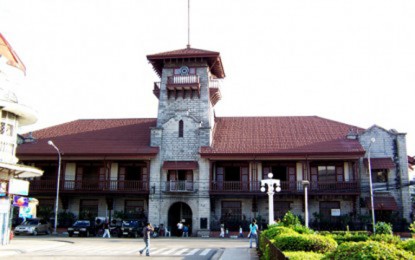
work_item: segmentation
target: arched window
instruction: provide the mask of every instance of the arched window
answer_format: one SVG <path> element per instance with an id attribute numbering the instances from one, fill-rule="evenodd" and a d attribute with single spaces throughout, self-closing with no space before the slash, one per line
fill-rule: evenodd
<path id="1" fill-rule="evenodd" d="M 179 137 L 183 137 L 184 127 L 184 125 L 183 120 L 180 120 L 179 123 Z"/>

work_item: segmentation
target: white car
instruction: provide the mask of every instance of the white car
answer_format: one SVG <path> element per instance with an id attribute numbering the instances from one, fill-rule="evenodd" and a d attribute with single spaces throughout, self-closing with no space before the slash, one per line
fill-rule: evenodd
<path id="1" fill-rule="evenodd" d="M 31 235 L 35 235 L 35 236 L 40 233 L 49 234 L 50 234 L 50 225 L 47 221 L 40 219 L 28 219 L 16 227 L 15 226 L 14 233 L 15 235 L 26 234 Z"/>

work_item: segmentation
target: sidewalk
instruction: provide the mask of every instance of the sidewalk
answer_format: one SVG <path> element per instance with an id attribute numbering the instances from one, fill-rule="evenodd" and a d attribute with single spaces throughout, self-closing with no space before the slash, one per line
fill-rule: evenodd
<path id="1" fill-rule="evenodd" d="M 229 249 L 225 249 L 224 253 L 222 255 L 219 259 L 222 260 L 258 260 L 259 258 L 257 254 L 257 252 L 255 248 L 227 248 Z"/>
<path id="2" fill-rule="evenodd" d="M 58 247 L 64 246 L 68 243 L 79 243 L 77 242 L 69 241 L 63 236 L 55 240 L 48 239 L 46 236 L 45 239 L 39 238 L 40 240 L 32 239 L 28 245 L 26 240 L 14 240 L 8 245 L 0 246 L 0 259 L 6 258 L 19 259 L 20 255 L 28 252 L 42 250 L 59 250 Z M 216 254 L 210 259 L 214 260 L 259 260 L 256 249 L 247 247 L 220 248 Z M 45 259 L 45 256 L 35 255 L 31 256 L 22 256 L 26 259 L 30 259 L 34 260 L 41 259 Z M 136 259 L 138 255 L 120 255 L 122 260 Z M 77 256 L 71 256 L 60 256 L 53 259 L 60 259 L 64 260 L 77 258 Z M 109 259 L 115 256 L 100 256 L 88 256 L 93 259 L 96 258 Z M 181 259 L 180 256 L 169 256 L 168 259 Z M 159 259 L 166 259 L 166 257 L 156 256 Z"/>

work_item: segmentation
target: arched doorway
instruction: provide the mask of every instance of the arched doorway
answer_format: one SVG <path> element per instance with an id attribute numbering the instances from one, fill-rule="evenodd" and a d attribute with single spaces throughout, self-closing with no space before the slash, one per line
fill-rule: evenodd
<path id="1" fill-rule="evenodd" d="M 189 236 L 191 235 L 192 229 L 192 212 L 190 207 L 188 204 L 181 202 L 177 202 L 173 204 L 172 204 L 168 212 L 168 225 L 169 229 L 172 233 L 173 237 L 178 235 L 177 223 L 184 220 L 183 224 L 188 226 L 189 228 Z"/>

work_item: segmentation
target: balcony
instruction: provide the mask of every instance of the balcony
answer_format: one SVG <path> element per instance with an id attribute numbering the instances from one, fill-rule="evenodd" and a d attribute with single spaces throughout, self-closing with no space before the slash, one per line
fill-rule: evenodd
<path id="1" fill-rule="evenodd" d="M 198 75 L 187 75 L 183 76 L 179 75 L 174 75 L 176 76 L 170 76 L 167 78 L 167 82 L 166 87 L 168 91 L 168 97 L 174 96 L 176 99 L 180 94 L 183 98 L 188 95 L 191 98 L 196 95 L 200 98 L 200 80 Z M 188 93 L 187 95 L 185 94 Z"/>
<path id="2" fill-rule="evenodd" d="M 359 194 L 359 185 L 357 181 L 349 181 L 347 182 L 310 182 L 309 189 L 309 194 L 312 195 L 341 194 Z M 256 193 L 261 193 L 260 191 L 261 185 L 260 181 L 251 182 L 231 181 L 222 181 L 224 182 L 213 181 L 210 185 L 210 194 L 233 194 Z M 302 181 L 291 182 L 287 181 L 281 181 L 281 190 L 280 194 L 304 194 L 304 189 Z"/>
<path id="3" fill-rule="evenodd" d="M 149 194 L 149 187 L 148 182 L 138 181 L 131 181 L 109 180 L 97 181 L 75 180 L 66 180 L 60 182 L 60 193 L 104 193 L 106 194 L 111 193 L 115 194 L 119 193 L 121 194 L 125 193 L 138 194 Z M 30 183 L 30 193 L 42 194 L 46 194 L 56 192 L 56 180 L 31 180 Z"/>
<path id="4" fill-rule="evenodd" d="M 165 192 L 179 193 L 188 192 L 196 192 L 198 184 L 192 181 L 166 181 L 168 182 L 164 182 L 162 186 L 162 191 Z"/>

